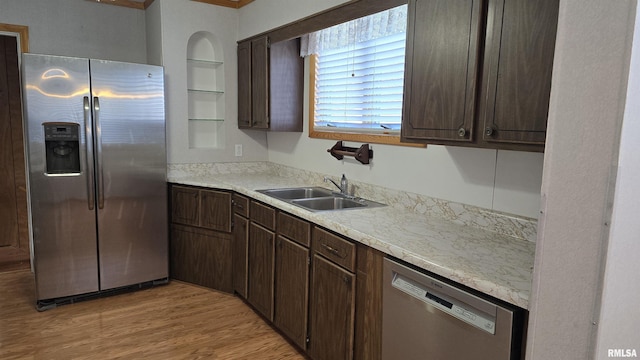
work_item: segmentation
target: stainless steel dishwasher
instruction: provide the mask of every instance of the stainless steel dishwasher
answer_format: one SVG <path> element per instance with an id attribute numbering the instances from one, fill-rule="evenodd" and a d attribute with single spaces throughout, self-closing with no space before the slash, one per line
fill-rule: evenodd
<path id="1" fill-rule="evenodd" d="M 451 285 L 419 271 L 389 259 L 384 260 L 382 359 L 425 360 L 482 360 L 520 359 L 522 339 L 522 309 L 490 301 Z"/>

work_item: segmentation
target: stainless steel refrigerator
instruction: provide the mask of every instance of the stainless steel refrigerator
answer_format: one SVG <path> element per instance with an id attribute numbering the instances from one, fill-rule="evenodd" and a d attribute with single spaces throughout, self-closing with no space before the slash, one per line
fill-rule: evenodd
<path id="1" fill-rule="evenodd" d="M 23 97 L 26 128 L 30 205 L 37 306 L 40 310 L 106 293 L 168 282 L 168 243 L 164 87 L 163 67 L 109 61 L 31 54 L 24 54 L 22 60 Z"/>

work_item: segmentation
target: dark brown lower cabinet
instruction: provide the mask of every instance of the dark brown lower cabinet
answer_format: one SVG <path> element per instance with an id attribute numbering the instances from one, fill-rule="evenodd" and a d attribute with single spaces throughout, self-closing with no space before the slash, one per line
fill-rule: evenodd
<path id="1" fill-rule="evenodd" d="M 248 293 L 247 300 L 252 305 L 269 320 L 273 322 L 273 304 L 274 294 L 273 290 L 274 268 L 274 249 L 275 233 L 252 222 L 250 225 L 248 249 Z"/>
<path id="2" fill-rule="evenodd" d="M 232 279 L 232 256 L 231 235 L 210 230 L 173 224 L 171 230 L 171 255 L 170 265 L 172 278 L 227 292 L 233 292 Z"/>
<path id="3" fill-rule="evenodd" d="M 309 334 L 308 352 L 313 360 L 330 360 L 353 359 L 356 283 L 354 274 L 315 254 L 312 261 L 311 296 Z"/>
<path id="4" fill-rule="evenodd" d="M 309 356 L 312 360 L 379 360 L 381 355 L 382 267 L 383 253 L 317 226 L 309 222 L 237 194 L 209 189 L 172 185 L 171 263 L 171 278 L 227 292 L 236 292 Z M 233 195 L 233 215 L 229 210 Z M 233 216 L 233 228 L 228 225 Z M 190 225 L 178 224 L 180 220 Z"/>
<path id="5" fill-rule="evenodd" d="M 276 247 L 275 294 L 274 324 L 287 336 L 302 349 L 306 348 L 308 303 L 309 262 L 309 249 L 295 243 L 282 236 L 278 236 Z"/>

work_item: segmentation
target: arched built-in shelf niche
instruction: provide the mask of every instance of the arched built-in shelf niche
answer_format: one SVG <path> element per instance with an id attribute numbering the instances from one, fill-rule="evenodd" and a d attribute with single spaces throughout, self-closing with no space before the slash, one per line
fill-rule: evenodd
<path id="1" fill-rule="evenodd" d="M 225 121 L 224 67 L 222 47 L 213 34 L 206 32 L 196 32 L 189 38 L 186 57 L 187 77 L 188 118 L 189 134 L 189 148 L 225 148 Z"/>

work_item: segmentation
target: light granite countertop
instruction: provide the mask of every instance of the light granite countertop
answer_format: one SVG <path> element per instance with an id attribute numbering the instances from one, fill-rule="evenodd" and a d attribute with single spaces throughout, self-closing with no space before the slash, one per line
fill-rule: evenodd
<path id="1" fill-rule="evenodd" d="M 394 206 L 336 211 L 312 212 L 260 193 L 255 190 L 315 185 L 300 177 L 284 176 L 267 172 L 214 174 L 169 172 L 168 181 L 174 183 L 235 191 L 329 229 L 368 246 L 449 279 L 524 309 L 528 308 L 535 248 L 535 243 L 527 240 L 461 224 L 438 216 L 431 216 Z"/>

